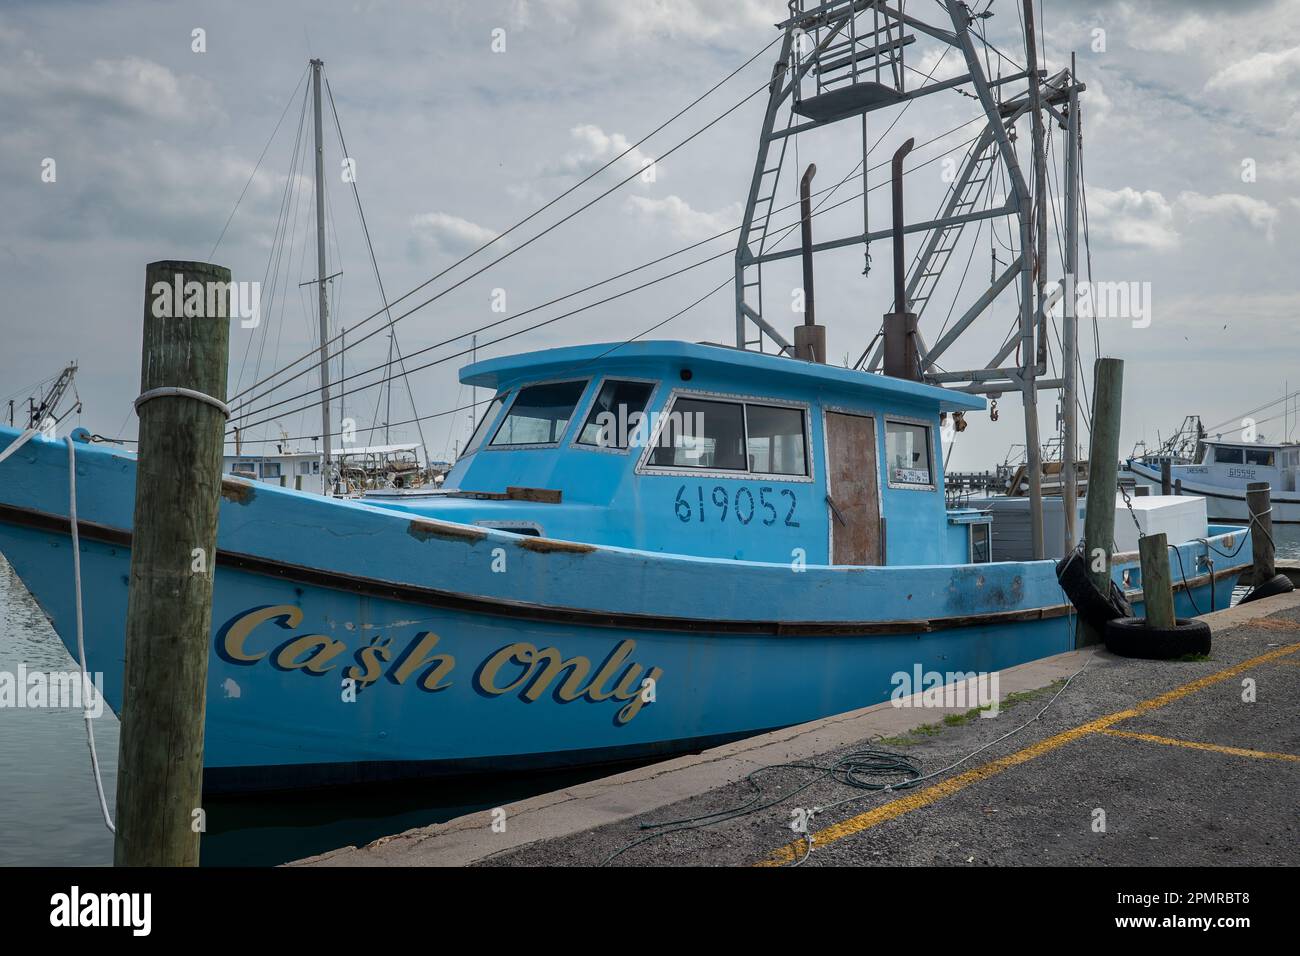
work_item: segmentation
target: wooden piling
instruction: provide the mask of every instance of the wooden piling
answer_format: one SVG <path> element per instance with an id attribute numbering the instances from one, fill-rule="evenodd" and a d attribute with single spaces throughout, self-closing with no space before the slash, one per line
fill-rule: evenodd
<path id="1" fill-rule="evenodd" d="M 1160 628 L 1173 628 L 1176 624 L 1172 589 L 1171 566 L 1168 552 L 1167 537 L 1163 532 L 1144 536 L 1139 539 L 1139 550 L 1145 617 L 1150 626 Z"/>
<path id="2" fill-rule="evenodd" d="M 1083 539 L 1085 558 L 1093 584 L 1104 594 L 1109 593 L 1111 577 L 1110 571 L 1113 548 L 1122 399 L 1123 359 L 1100 357 L 1094 363 L 1094 387 L 1089 460 L 1089 476 Z M 1100 642 L 1104 635 L 1079 618 L 1076 629 L 1076 647 Z"/>
<path id="3" fill-rule="evenodd" d="M 1169 458 L 1165 458 L 1161 460 L 1161 495 L 1168 496 L 1172 494 L 1172 464 Z"/>
<path id="4" fill-rule="evenodd" d="M 116 809 L 115 866 L 196 866 L 199 861 L 204 725 L 214 563 L 225 416 L 218 407 L 189 395 L 162 394 L 138 404 L 139 440 L 126 635 L 125 666 Z M 146 267 L 141 394 L 165 387 L 181 387 L 225 401 L 229 331 L 227 296 L 209 293 L 213 283 L 230 283 L 229 269 L 201 262 L 161 261 Z M 199 283 L 203 293 L 198 316 L 180 301 L 161 302 L 163 286 L 184 290 L 187 283 Z"/>
<path id="5" fill-rule="evenodd" d="M 1276 576 L 1275 556 L 1272 535 L 1271 504 L 1271 489 L 1268 482 L 1252 482 L 1247 484 L 1246 497 L 1248 510 L 1252 520 L 1250 528 L 1252 541 L 1253 571 L 1253 586 L 1258 586 Z"/>

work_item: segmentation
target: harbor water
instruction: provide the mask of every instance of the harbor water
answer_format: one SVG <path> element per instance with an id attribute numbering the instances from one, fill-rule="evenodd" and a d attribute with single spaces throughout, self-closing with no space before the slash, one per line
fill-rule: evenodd
<path id="1" fill-rule="evenodd" d="M 425 781 L 314 792 L 220 798 L 205 801 L 206 829 L 202 851 L 204 865 L 272 865 L 464 815 L 609 774 L 609 767 L 456 781 Z M 0 707 L 0 865 L 110 865 L 114 840 L 103 823 L 91 771 L 84 723 L 80 709 Z M 0 555 L 0 672 L 15 676 L 22 665 L 29 672 L 72 672 L 76 666 L 39 608 L 6 561 Z M 108 800 L 113 801 L 119 726 L 116 717 L 106 710 L 93 724 Z M 1274 528 L 1278 559 L 1300 559 L 1300 525 L 1281 525 Z"/>

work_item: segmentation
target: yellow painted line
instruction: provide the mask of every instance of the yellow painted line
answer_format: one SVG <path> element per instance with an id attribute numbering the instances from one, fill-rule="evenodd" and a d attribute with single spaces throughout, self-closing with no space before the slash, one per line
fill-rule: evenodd
<path id="1" fill-rule="evenodd" d="M 1299 643 L 1280 648 L 1195 680 L 1124 710 L 1105 716 L 1045 739 L 1007 756 L 975 768 L 813 833 L 814 847 L 822 847 L 936 802 L 971 785 L 1055 750 L 1086 735 L 1106 730 L 1113 725 L 1167 705 L 1214 684 L 1233 679 L 1248 670 L 1300 651 Z M 800 838 L 773 851 L 756 866 L 781 866 L 794 861 L 806 852 L 807 843 Z"/>
<path id="2" fill-rule="evenodd" d="M 1261 759 L 1270 759 L 1294 762 L 1300 762 L 1300 755 L 1272 752 L 1267 752 L 1202 742 L 1198 742 L 1112 729 L 1105 729 L 1097 732 L 1109 736 L 1130 739 L 1238 756 Z"/>

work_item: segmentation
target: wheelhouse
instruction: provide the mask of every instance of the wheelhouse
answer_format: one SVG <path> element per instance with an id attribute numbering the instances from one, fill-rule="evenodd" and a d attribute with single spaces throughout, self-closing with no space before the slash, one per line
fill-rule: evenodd
<path id="1" fill-rule="evenodd" d="M 948 513 L 943 492 L 942 414 L 985 407 L 983 398 L 878 375 L 717 346 L 658 341 L 563 348 L 478 362 L 462 370 L 462 383 L 493 390 L 470 440 L 438 492 L 386 504 L 442 518 L 561 540 L 728 559 L 803 565 L 964 564 L 987 554 L 987 522 L 977 513 Z"/>

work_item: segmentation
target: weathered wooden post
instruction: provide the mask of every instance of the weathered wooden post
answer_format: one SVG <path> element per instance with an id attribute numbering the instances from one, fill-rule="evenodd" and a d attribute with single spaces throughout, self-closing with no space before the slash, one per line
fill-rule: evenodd
<path id="1" fill-rule="evenodd" d="M 163 261 L 147 265 L 144 311 L 138 458 L 126 635 L 124 690 L 117 791 L 116 866 L 197 866 L 199 859 L 204 726 L 215 548 L 222 457 L 229 336 L 227 297 L 231 275 L 227 268 L 199 262 Z"/>
<path id="2" fill-rule="evenodd" d="M 1253 586 L 1258 586 L 1272 579 L 1276 574 L 1274 547 L 1272 536 L 1271 503 L 1271 490 L 1268 482 L 1252 482 L 1247 485 L 1246 497 L 1248 510 L 1251 517 L 1251 527 L 1253 566 Z"/>
<path id="3" fill-rule="evenodd" d="M 1145 617 L 1149 626 L 1160 628 L 1173 628 L 1176 624 L 1172 590 L 1171 570 L 1166 533 L 1157 533 L 1143 536 L 1139 540 L 1139 550 Z"/>
<path id="4" fill-rule="evenodd" d="M 1089 476 L 1083 539 L 1085 560 L 1093 583 L 1104 594 L 1109 594 L 1113 547 L 1122 402 L 1123 360 L 1114 358 L 1098 358 L 1094 365 L 1094 388 L 1089 460 Z M 1080 619 L 1076 627 L 1076 646 L 1099 643 L 1104 635 Z"/>
<path id="5" fill-rule="evenodd" d="M 1161 495 L 1168 496 L 1172 494 L 1172 464 L 1170 459 L 1166 458 L 1161 460 Z"/>

